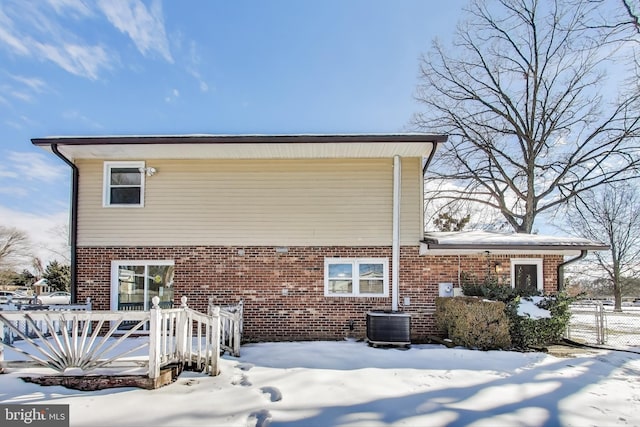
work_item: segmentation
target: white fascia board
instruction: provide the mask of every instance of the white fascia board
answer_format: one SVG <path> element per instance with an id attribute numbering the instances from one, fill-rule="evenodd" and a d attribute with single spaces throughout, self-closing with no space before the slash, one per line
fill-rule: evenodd
<path id="1" fill-rule="evenodd" d="M 483 255 L 488 253 L 492 255 L 553 255 L 576 256 L 581 254 L 581 250 L 559 250 L 547 249 L 543 250 L 539 249 L 521 249 L 507 250 L 503 249 L 493 250 L 489 248 L 485 249 L 429 249 L 428 245 L 420 242 L 420 255 Z"/>

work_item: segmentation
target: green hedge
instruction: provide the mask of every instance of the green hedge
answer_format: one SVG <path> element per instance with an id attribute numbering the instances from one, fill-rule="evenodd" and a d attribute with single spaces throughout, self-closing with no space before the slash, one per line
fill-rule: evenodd
<path id="1" fill-rule="evenodd" d="M 551 314 L 550 318 L 533 319 L 525 316 L 518 315 L 517 310 L 521 299 L 526 297 L 518 297 L 507 304 L 505 309 L 509 319 L 511 340 L 514 348 L 521 349 L 542 348 L 559 341 L 563 336 L 571 317 L 569 306 L 573 299 L 563 293 L 553 296 L 547 296 L 537 305 L 541 308 L 547 309 Z"/>
<path id="2" fill-rule="evenodd" d="M 505 304 L 497 301 L 488 301 L 476 298 L 466 297 L 437 297 L 436 302 L 436 321 L 438 326 L 455 345 L 484 350 L 511 348 L 508 319 L 505 314 Z"/>
<path id="3" fill-rule="evenodd" d="M 547 295 L 537 306 L 549 310 L 551 314 L 551 318 L 534 319 L 518 315 L 517 310 L 522 298 L 529 298 L 536 295 L 540 295 L 539 292 L 522 292 L 507 286 L 498 284 L 490 278 L 479 284 L 465 275 L 466 280 L 462 285 L 465 296 L 474 296 L 504 302 L 505 314 L 508 319 L 510 336 L 512 348 L 525 350 L 533 348 L 542 348 L 559 341 L 562 337 L 570 320 L 571 314 L 569 307 L 574 298 L 568 296 L 564 293 L 559 293 L 555 295 Z"/>

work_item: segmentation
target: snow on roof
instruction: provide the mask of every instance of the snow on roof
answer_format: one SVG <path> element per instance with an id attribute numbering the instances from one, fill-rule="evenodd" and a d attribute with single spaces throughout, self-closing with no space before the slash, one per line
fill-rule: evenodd
<path id="1" fill-rule="evenodd" d="M 487 250 L 504 249 L 513 249 L 586 250 L 605 250 L 609 247 L 602 243 L 582 238 L 519 233 L 490 232 L 477 230 L 475 231 L 445 232 L 427 232 L 422 243 L 426 244 L 429 249 L 483 249 Z"/>

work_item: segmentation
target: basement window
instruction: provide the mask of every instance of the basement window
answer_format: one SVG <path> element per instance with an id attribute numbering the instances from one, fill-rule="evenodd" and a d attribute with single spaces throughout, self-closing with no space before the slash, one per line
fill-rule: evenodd
<path id="1" fill-rule="evenodd" d="M 126 162 L 104 162 L 104 169 L 103 206 L 107 207 L 118 206 L 140 207 L 144 206 L 144 201 L 145 165 L 144 161 L 128 161 Z"/>
<path id="2" fill-rule="evenodd" d="M 324 280 L 325 296 L 344 297 L 362 296 L 365 297 L 387 297 L 389 293 L 388 284 L 389 271 L 388 260 L 385 258 L 325 258 L 324 275 Z"/>

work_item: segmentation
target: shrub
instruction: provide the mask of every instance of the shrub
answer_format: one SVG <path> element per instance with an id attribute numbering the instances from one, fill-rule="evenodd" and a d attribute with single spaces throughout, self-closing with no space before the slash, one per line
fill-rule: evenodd
<path id="1" fill-rule="evenodd" d="M 506 304 L 519 297 L 540 295 L 540 291 L 530 291 L 513 288 L 507 285 L 502 285 L 498 283 L 496 276 L 487 276 L 484 280 L 480 281 L 473 275 L 467 273 L 463 273 L 461 286 L 465 296 L 480 296 L 492 300 L 502 301 Z"/>
<path id="2" fill-rule="evenodd" d="M 509 333 L 509 324 L 505 312 L 505 304 L 497 301 L 488 301 L 470 297 L 462 297 L 450 298 L 436 298 L 436 320 L 439 327 L 454 344 L 484 350 L 509 348 L 511 344 Z"/>
<path id="3" fill-rule="evenodd" d="M 480 282 L 474 277 L 467 274 L 463 274 L 462 288 L 465 295 L 472 295 L 503 302 L 505 306 L 505 314 L 508 319 L 510 339 L 513 347 L 519 349 L 541 348 L 560 340 L 569 322 L 571 316 L 569 304 L 576 299 L 562 293 L 552 296 L 545 296 L 537 305 L 541 308 L 550 310 L 551 318 L 533 319 L 529 317 L 518 315 L 518 307 L 522 299 L 541 294 L 537 291 L 531 292 L 512 288 L 508 286 L 498 284 L 496 278 L 491 276 Z"/>
<path id="4" fill-rule="evenodd" d="M 535 319 L 525 316 L 518 315 L 517 310 L 522 298 L 517 298 L 507 305 L 505 309 L 509 319 L 511 340 L 514 347 L 521 349 L 540 348 L 559 341 L 562 337 L 570 320 L 571 315 L 569 304 L 575 299 L 563 293 L 557 295 L 544 297 L 536 306 L 547 310 L 551 313 L 551 318 L 545 318 Z"/>

